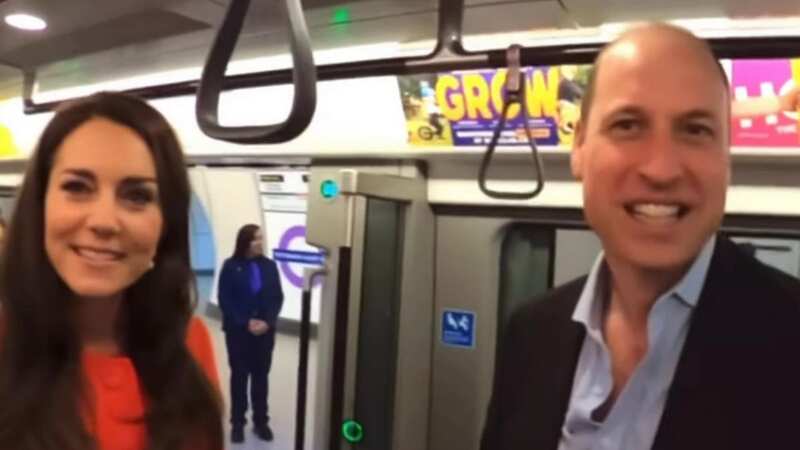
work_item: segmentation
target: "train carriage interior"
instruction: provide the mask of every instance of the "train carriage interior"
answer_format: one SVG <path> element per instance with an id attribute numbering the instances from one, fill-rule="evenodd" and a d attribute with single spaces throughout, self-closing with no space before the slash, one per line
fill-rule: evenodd
<path id="1" fill-rule="evenodd" d="M 45 20 L 45 29 L 25 30 L 0 22 L 0 216 L 10 222 L 28 158 L 45 126 L 61 102 L 104 90 L 131 92 L 145 99 L 168 119 L 182 143 L 193 194 L 190 221 L 191 257 L 198 293 L 196 313 L 211 331 L 228 416 L 230 376 L 217 290 L 221 264 L 234 250 L 237 229 L 248 222 L 263 228 L 265 255 L 277 262 L 284 296 L 269 379 L 269 415 L 275 441 L 265 443 L 248 434 L 244 443 L 226 443 L 228 449 L 333 450 L 478 450 L 491 392 L 497 349 L 509 316 L 519 305 L 555 286 L 588 273 L 602 245 L 583 217 L 581 187 L 569 169 L 580 99 L 599 49 L 632 24 L 645 21 L 670 21 L 709 41 L 730 80 L 732 99 L 780 95 L 800 87 L 800 3 L 794 0 L 627 1 L 623 0 L 0 0 L 0 17 L 28 14 Z M 763 262 L 800 279 L 800 111 L 785 111 L 764 116 L 731 119 L 731 179 L 721 231 Z M 522 103 L 504 112 L 509 74 L 521 76 Z"/>

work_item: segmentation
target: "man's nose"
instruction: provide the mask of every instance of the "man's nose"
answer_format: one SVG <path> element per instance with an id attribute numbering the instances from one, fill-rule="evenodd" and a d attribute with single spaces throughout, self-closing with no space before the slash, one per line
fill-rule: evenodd
<path id="1" fill-rule="evenodd" d="M 682 177 L 684 170 L 680 156 L 679 149 L 670 133 L 665 130 L 662 132 L 654 132 L 645 150 L 645 154 L 639 166 L 638 171 L 641 177 L 656 187 L 666 187 L 674 184 Z"/>

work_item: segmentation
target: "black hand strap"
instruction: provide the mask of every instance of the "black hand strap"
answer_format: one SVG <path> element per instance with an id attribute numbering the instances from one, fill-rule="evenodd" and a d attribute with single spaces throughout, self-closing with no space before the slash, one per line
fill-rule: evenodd
<path id="1" fill-rule="evenodd" d="M 225 72 L 239 37 L 251 0 L 231 0 L 226 15 L 216 36 L 204 67 L 197 96 L 196 117 L 199 126 L 205 134 L 216 139 L 243 144 L 276 143 L 288 141 L 296 137 L 305 130 L 311 121 L 316 107 L 316 69 L 313 59 L 310 41 L 300 0 L 283 0 L 288 14 L 291 53 L 293 62 L 293 74 L 294 98 L 292 108 L 287 119 L 282 123 L 260 126 L 248 126 L 226 127 L 220 125 L 218 121 L 219 98 L 225 81 Z"/>

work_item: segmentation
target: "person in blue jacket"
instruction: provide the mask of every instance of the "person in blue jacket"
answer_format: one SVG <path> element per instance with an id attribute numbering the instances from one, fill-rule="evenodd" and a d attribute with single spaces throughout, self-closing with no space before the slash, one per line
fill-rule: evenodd
<path id="1" fill-rule="evenodd" d="M 283 295 L 276 263 L 263 255 L 263 234 L 259 226 L 249 223 L 239 229 L 234 254 L 224 262 L 219 279 L 218 296 L 223 318 L 223 327 L 231 372 L 230 386 L 231 392 L 231 441 L 236 443 L 244 441 L 245 414 L 248 408 L 247 390 L 248 378 L 250 379 L 250 399 L 252 403 L 252 421 L 255 434 L 263 440 L 272 441 L 273 434 L 268 424 L 269 420 L 267 400 L 268 396 L 268 375 L 270 370 L 275 339 L 276 322 L 283 303 Z"/>

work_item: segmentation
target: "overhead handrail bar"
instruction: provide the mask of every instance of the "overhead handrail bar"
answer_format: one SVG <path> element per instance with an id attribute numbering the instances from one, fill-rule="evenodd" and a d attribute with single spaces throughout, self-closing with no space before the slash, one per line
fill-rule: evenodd
<path id="1" fill-rule="evenodd" d="M 439 0 L 439 29 L 436 48 L 430 55 L 419 57 L 397 57 L 321 65 L 316 67 L 316 79 L 322 81 L 367 77 L 408 75 L 463 70 L 507 67 L 506 51 L 498 49 L 474 52 L 465 50 L 461 42 L 461 28 L 464 10 L 464 0 Z M 800 50 L 800 36 L 773 37 L 710 38 L 708 42 L 717 57 L 723 59 L 746 58 L 794 58 Z M 525 47 L 521 50 L 521 65 L 591 64 L 603 46 L 603 42 Z M 240 89 L 291 83 L 295 74 L 293 69 L 279 69 L 228 76 L 223 81 L 222 90 Z M 123 92 L 145 99 L 156 99 L 197 94 L 199 80 L 190 80 L 138 88 L 124 89 Z M 69 99 L 36 103 L 33 99 L 33 89 L 23 92 L 24 113 L 29 114 L 50 112 Z M 34 86 L 36 78 L 35 67 L 21 68 L 30 79 L 29 85 Z"/>

